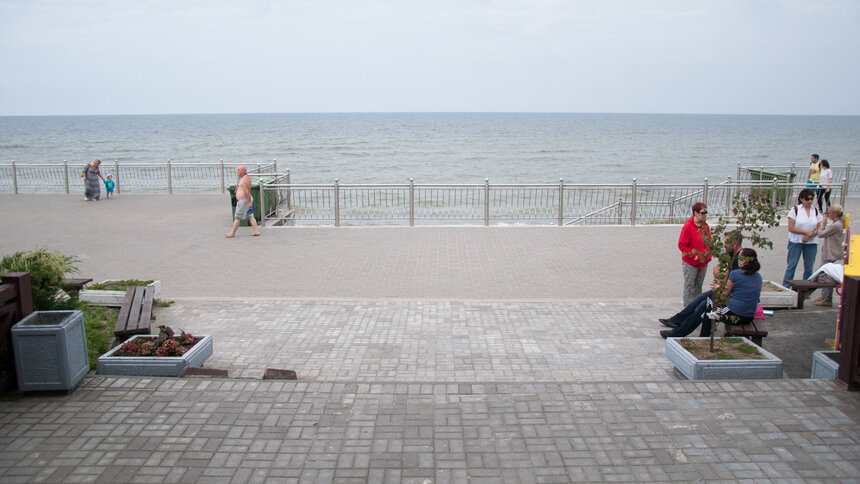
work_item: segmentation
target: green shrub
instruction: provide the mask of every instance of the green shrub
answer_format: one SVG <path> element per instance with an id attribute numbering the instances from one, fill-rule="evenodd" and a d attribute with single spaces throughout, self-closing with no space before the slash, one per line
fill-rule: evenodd
<path id="1" fill-rule="evenodd" d="M 96 369 L 98 357 L 107 352 L 110 348 L 110 344 L 113 337 L 113 331 L 114 323 L 117 317 L 118 309 L 99 306 L 90 306 L 81 302 L 77 307 L 83 312 L 90 369 Z"/>
<path id="2" fill-rule="evenodd" d="M 11 255 L 5 256 L 0 261 L 0 275 L 4 275 L 10 272 L 29 272 L 31 277 L 32 293 L 34 310 L 70 309 L 75 307 L 75 301 L 56 299 L 55 295 L 62 289 L 62 284 L 65 274 L 79 272 L 75 264 L 80 261 L 75 257 L 63 255 L 56 251 L 51 252 L 43 248 L 30 252 L 17 252 Z"/>

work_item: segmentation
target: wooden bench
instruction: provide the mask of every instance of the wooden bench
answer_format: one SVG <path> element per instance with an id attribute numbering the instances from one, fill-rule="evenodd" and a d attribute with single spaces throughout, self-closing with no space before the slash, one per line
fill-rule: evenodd
<path id="1" fill-rule="evenodd" d="M 760 319 L 756 319 L 750 323 L 743 325 L 738 325 L 724 324 L 725 336 L 739 336 L 747 337 L 756 344 L 763 347 L 762 339 L 768 335 L 768 331 L 765 325 L 764 320 Z"/>
<path id="2" fill-rule="evenodd" d="M 85 285 L 93 280 L 92 278 L 64 278 L 62 282 L 62 287 L 64 291 L 78 291 L 82 290 Z"/>
<path id="3" fill-rule="evenodd" d="M 817 289 L 824 288 L 835 288 L 840 286 L 842 284 L 836 283 L 829 283 L 800 279 L 802 280 L 787 280 L 786 282 L 790 287 L 793 290 L 797 292 L 797 302 L 796 309 L 803 309 L 805 300 L 808 294 Z"/>
<path id="4" fill-rule="evenodd" d="M 118 339 L 123 340 L 133 335 L 140 334 L 150 334 L 150 322 L 152 318 L 152 309 L 153 305 L 155 288 L 147 286 L 132 286 L 127 288 L 124 300 L 119 312 L 115 327 L 114 334 Z"/>

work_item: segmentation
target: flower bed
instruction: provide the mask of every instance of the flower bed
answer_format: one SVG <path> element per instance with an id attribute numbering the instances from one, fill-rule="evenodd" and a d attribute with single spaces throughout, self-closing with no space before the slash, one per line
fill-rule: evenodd
<path id="1" fill-rule="evenodd" d="M 213 344 L 211 335 L 196 336 L 183 332 L 176 337 L 171 329 L 161 325 L 162 332 L 158 335 L 136 335 L 98 358 L 98 373 L 106 375 L 157 376 L 180 376 L 184 367 L 200 367 L 213 353 Z"/>
<path id="2" fill-rule="evenodd" d="M 121 307 L 125 297 L 125 289 L 118 290 L 110 289 L 88 289 L 96 284 L 92 284 L 87 286 L 79 292 L 79 300 L 92 305 L 113 306 Z M 146 286 L 154 288 L 154 297 L 158 298 L 160 294 L 161 281 L 155 280 Z M 124 282 L 126 281 L 107 280 L 99 283 L 96 285 L 110 287 L 110 284 L 116 282 Z"/>
<path id="3" fill-rule="evenodd" d="M 760 297 L 760 305 L 764 308 L 770 309 L 775 308 L 794 308 L 797 304 L 797 293 L 773 281 L 764 281 Z"/>
<path id="4" fill-rule="evenodd" d="M 667 358 L 675 365 L 677 372 L 685 378 L 691 380 L 720 379 L 748 379 L 783 378 L 783 365 L 781 360 L 746 338 L 727 338 L 727 340 L 740 340 L 745 346 L 754 348 L 758 353 L 755 358 L 745 359 L 699 359 L 683 346 L 687 343 L 701 341 L 704 345 L 708 344 L 709 338 L 667 338 L 665 350 Z"/>

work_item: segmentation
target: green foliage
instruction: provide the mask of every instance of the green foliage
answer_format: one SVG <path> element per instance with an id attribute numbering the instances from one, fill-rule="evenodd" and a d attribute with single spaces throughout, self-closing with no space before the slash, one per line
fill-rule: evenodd
<path id="1" fill-rule="evenodd" d="M 118 309 L 99 306 L 90 306 L 81 302 L 78 307 L 83 313 L 88 352 L 89 356 L 89 364 L 91 370 L 97 368 L 97 360 L 99 356 L 105 353 L 110 349 L 110 344 L 113 336 L 113 332 L 114 323 L 117 317 Z"/>
<path id="2" fill-rule="evenodd" d="M 76 257 L 63 255 L 56 251 L 50 252 L 43 248 L 30 252 L 17 252 L 11 255 L 5 256 L 0 261 L 0 274 L 6 274 L 10 272 L 30 272 L 34 310 L 74 309 L 74 301 L 59 299 L 55 297 L 62 288 L 62 284 L 65 274 L 79 272 L 75 264 L 80 261 Z"/>
<path id="3" fill-rule="evenodd" d="M 739 193 L 734 197 L 731 213 L 734 222 L 731 229 L 729 225 L 730 220 L 723 216 L 719 217 L 717 223 L 710 227 L 710 236 L 705 232 L 702 226 L 699 231 L 713 259 L 719 264 L 720 272 L 715 278 L 714 296 L 713 300 L 716 308 L 725 307 L 729 301 L 726 289 L 733 256 L 726 247 L 723 238 L 730 237 L 743 236 L 743 246 L 747 247 L 772 249 L 773 244 L 763 233 L 768 228 L 778 226 L 781 218 L 776 205 L 772 203 L 767 191 L 753 191 L 748 194 Z M 718 320 L 713 320 L 710 349 L 714 351 L 713 340 Z M 694 250 L 695 255 L 704 256 L 702 252 Z"/>
<path id="4" fill-rule="evenodd" d="M 169 307 L 175 302 L 171 300 L 169 301 L 164 301 L 157 298 L 156 297 L 153 301 L 154 308 L 155 307 Z"/>
<path id="5" fill-rule="evenodd" d="M 108 281 L 89 285 L 85 289 L 98 290 L 112 290 L 123 291 L 132 286 L 146 286 L 153 283 L 153 280 L 143 280 L 132 279 L 128 280 Z"/>

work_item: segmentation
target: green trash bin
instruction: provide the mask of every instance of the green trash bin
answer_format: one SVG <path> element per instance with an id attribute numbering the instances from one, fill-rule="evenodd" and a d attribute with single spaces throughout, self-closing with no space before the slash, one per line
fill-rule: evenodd
<path id="1" fill-rule="evenodd" d="M 252 178 L 251 183 L 251 193 L 255 206 L 253 215 L 259 224 L 261 218 L 260 185 L 261 180 L 265 183 L 270 183 L 274 180 L 271 178 Z M 270 191 L 266 193 L 265 207 L 268 215 L 274 213 L 276 206 L 276 194 Z M 228 188 L 231 199 L 231 219 L 235 218 L 235 210 L 237 203 L 235 195 L 237 185 L 230 185 Z M 241 220 L 240 226 L 249 226 L 249 220 Z"/>
<path id="2" fill-rule="evenodd" d="M 758 169 L 760 170 L 751 169 L 749 171 L 752 180 L 766 180 L 764 181 L 777 180 L 778 184 L 784 185 L 787 180 L 789 184 L 793 184 L 797 173 L 770 169 Z M 785 186 L 778 186 L 776 190 L 776 201 L 780 203 L 786 203 L 787 190 Z M 767 191 L 768 195 L 772 195 L 773 189 L 768 189 Z M 793 202 L 789 199 L 787 203 L 791 204 Z"/>

